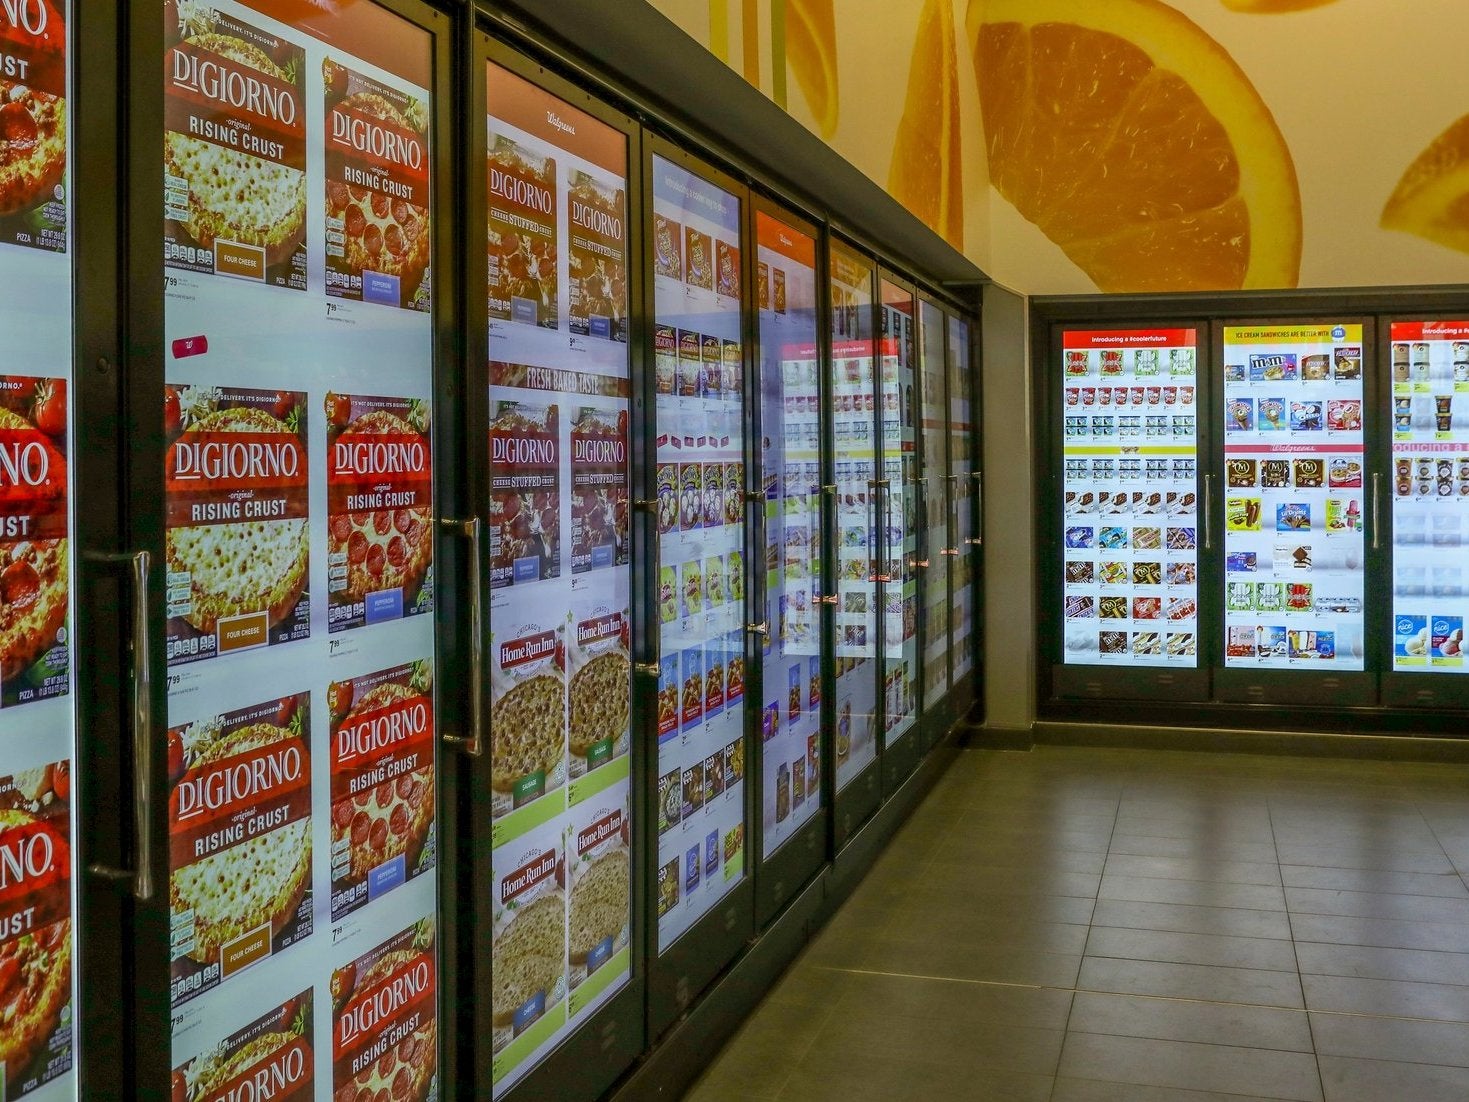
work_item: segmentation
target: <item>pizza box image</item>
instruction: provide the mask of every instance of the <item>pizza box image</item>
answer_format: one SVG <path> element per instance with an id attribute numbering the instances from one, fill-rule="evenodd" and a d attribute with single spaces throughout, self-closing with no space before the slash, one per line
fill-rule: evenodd
<path id="1" fill-rule="evenodd" d="M 165 387 L 165 428 L 169 441 L 166 463 L 167 657 L 171 666 L 308 638 L 310 633 L 308 455 L 304 392 L 180 384 Z"/>
<path id="2" fill-rule="evenodd" d="M 300 692 L 174 726 L 167 733 L 171 779 L 169 800 L 171 1001 L 174 1008 L 223 984 L 237 974 L 309 938 L 313 931 L 311 760 L 311 694 Z"/>
<path id="3" fill-rule="evenodd" d="M 527 619 L 502 628 L 491 635 L 491 794 L 492 818 L 501 820 L 550 794 L 560 792 L 567 780 L 567 620 Z M 497 843 L 504 840 L 511 828 L 503 823 L 496 827 Z"/>
<path id="4" fill-rule="evenodd" d="M 427 1102 L 437 1096 L 437 979 L 436 934 L 433 917 L 424 917 L 356 958 L 334 969 L 330 983 L 332 1006 L 332 1086 L 334 1098 L 391 1097 L 399 1102 Z"/>
<path id="5" fill-rule="evenodd" d="M 570 222 L 576 227 L 569 240 L 569 328 L 572 333 L 622 342 L 627 341 L 627 281 L 626 198 L 622 188 L 600 180 L 579 168 L 571 173 L 568 198 Z"/>
<path id="6" fill-rule="evenodd" d="M 314 1004 L 311 987 L 278 1004 L 175 1067 L 174 1084 L 183 1083 L 187 1100 L 245 1098 L 262 1083 L 267 1084 L 272 1102 L 308 1102 L 315 1097 Z"/>
<path id="7" fill-rule="evenodd" d="M 0 958 L 17 966 L 5 990 L 9 1012 L 0 1049 L 5 1055 L 3 1084 L 6 1099 L 23 1099 L 70 1070 L 73 1063 L 71 989 L 75 939 L 71 914 L 71 762 L 61 760 L 0 777 L 0 867 L 8 871 L 0 882 Z"/>
<path id="8" fill-rule="evenodd" d="M 554 158 L 537 154 L 508 134 L 491 132 L 489 136 L 488 183 L 488 272 L 490 317 L 554 330 L 558 327 L 560 310 L 557 274 L 557 166 Z"/>
<path id="9" fill-rule="evenodd" d="M 424 399 L 353 395 L 330 392 L 326 395 L 328 516 L 327 522 L 328 632 L 333 633 L 433 611 L 433 568 L 432 455 L 429 406 Z"/>
<path id="10" fill-rule="evenodd" d="M 625 605 L 613 606 L 598 602 L 585 604 L 575 611 L 569 634 L 568 729 L 570 776 L 573 780 L 627 754 L 629 746 L 629 727 L 631 692 L 630 611 Z"/>
<path id="11" fill-rule="evenodd" d="M 333 923 L 433 868 L 436 855 L 433 664 L 425 659 L 330 683 L 326 695 L 331 716 L 331 916 Z"/>
<path id="12" fill-rule="evenodd" d="M 180 20 L 166 20 L 165 89 L 168 126 L 164 134 L 165 221 L 164 260 L 169 268 L 227 277 L 300 291 L 307 291 L 305 49 L 301 45 L 218 8 L 199 7 Z M 225 98 L 213 90 L 221 82 L 253 93 Z M 253 182 L 247 190 L 237 186 L 242 178 Z"/>

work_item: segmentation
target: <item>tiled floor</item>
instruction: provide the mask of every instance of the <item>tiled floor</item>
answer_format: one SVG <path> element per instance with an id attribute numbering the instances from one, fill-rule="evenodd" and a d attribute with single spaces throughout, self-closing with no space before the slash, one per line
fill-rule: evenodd
<path id="1" fill-rule="evenodd" d="M 751 1100 L 1015 1099 L 1042 1102 L 1219 1102 L 1243 1098 L 1375 1102 L 1463 1102 L 1469 1098 L 1469 767 L 1251 756 L 1037 747 L 1032 753 L 966 751 L 895 840 L 863 884 L 771 992 L 687 1097 L 692 1102 Z"/>

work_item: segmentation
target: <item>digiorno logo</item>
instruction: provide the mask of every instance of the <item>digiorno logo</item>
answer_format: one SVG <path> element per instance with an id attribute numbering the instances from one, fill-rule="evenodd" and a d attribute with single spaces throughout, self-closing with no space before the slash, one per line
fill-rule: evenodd
<path id="1" fill-rule="evenodd" d="M 421 171 L 424 164 L 424 149 L 422 141 L 416 136 L 355 113 L 349 113 L 338 107 L 333 109 L 331 121 L 331 138 L 337 143 L 379 160 Z"/>
<path id="2" fill-rule="evenodd" d="M 353 1044 L 360 1038 L 397 1017 L 403 1008 L 432 991 L 433 974 L 429 957 L 420 954 L 409 965 L 395 972 L 383 983 L 346 1008 L 338 1024 L 338 1046 L 344 1048 Z"/>
<path id="3" fill-rule="evenodd" d="M 20 30 L 34 37 L 41 37 L 45 35 L 49 20 L 49 10 L 44 0 L 0 0 L 0 8 L 12 29 Z"/>
<path id="4" fill-rule="evenodd" d="M 207 1096 L 209 1102 L 268 1102 L 294 1091 L 311 1078 L 314 1069 L 307 1046 L 299 1038 L 275 1051 L 265 1060 L 242 1073 L 219 1090 Z"/>
<path id="5" fill-rule="evenodd" d="M 191 433 L 179 438 L 173 445 L 173 476 L 176 481 L 241 482 L 248 480 L 291 481 L 304 479 L 299 443 L 283 434 Z"/>
<path id="6" fill-rule="evenodd" d="M 553 215 L 554 199 L 551 190 L 504 169 L 491 165 L 489 171 L 489 191 L 521 207 L 548 216 Z"/>
<path id="7" fill-rule="evenodd" d="M 626 458 L 626 444 L 619 436 L 607 434 L 606 429 L 595 433 L 577 433 L 573 439 L 573 462 L 578 464 L 601 465 L 624 465 Z"/>
<path id="8" fill-rule="evenodd" d="M 428 470 L 428 451 L 423 440 L 417 437 L 369 436 L 355 436 L 348 434 L 334 442 L 332 453 L 333 474 L 373 477 L 388 474 L 422 474 Z"/>
<path id="9" fill-rule="evenodd" d="M 220 763 L 196 777 L 187 777 L 179 783 L 175 795 L 177 819 L 184 821 L 244 804 L 300 781 L 304 775 L 304 755 L 297 739 L 288 744 L 271 748 L 268 752 L 242 760 Z"/>
<path id="10" fill-rule="evenodd" d="M 622 220 L 606 210 L 574 198 L 571 203 L 571 219 L 573 223 L 607 238 L 622 240 Z"/>
<path id="11" fill-rule="evenodd" d="M 24 431 L 0 435 L 0 487 L 20 487 L 37 488 L 46 484 L 50 477 L 50 451 L 35 432 Z"/>
<path id="12" fill-rule="evenodd" d="M 497 431 L 491 435 L 491 463 L 545 467 L 556 466 L 559 462 L 557 442 L 549 433 L 513 433 Z"/>
<path id="13" fill-rule="evenodd" d="M 250 70 L 236 67 L 220 55 L 175 48 L 172 52 L 172 80 L 176 87 L 192 92 L 209 101 L 290 127 L 296 126 L 301 111 L 295 91 L 283 82 L 272 80 Z M 7 4 L 15 0 L 0 0 Z"/>
<path id="14" fill-rule="evenodd" d="M 428 700 L 420 696 L 385 709 L 375 711 L 345 722 L 338 730 L 335 737 L 336 758 L 337 762 L 348 762 L 372 756 L 410 739 L 426 736 L 431 729 L 431 715 Z"/>
<path id="15" fill-rule="evenodd" d="M 38 821 L 0 835 L 0 899 L 9 899 L 46 886 L 66 871 L 66 866 L 58 861 L 60 856 L 58 840 L 52 831 Z"/>

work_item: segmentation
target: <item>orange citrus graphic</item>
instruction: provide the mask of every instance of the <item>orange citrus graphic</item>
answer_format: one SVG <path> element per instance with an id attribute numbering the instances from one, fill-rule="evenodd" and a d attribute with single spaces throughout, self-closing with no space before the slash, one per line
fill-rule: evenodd
<path id="1" fill-rule="evenodd" d="M 1417 157 L 1404 174 L 1383 210 L 1380 224 L 1385 228 L 1410 233 L 1456 250 L 1469 252 L 1469 115 L 1465 115 L 1443 132 Z"/>
<path id="2" fill-rule="evenodd" d="M 795 76 L 817 121 L 821 136 L 829 140 L 836 132 L 839 105 L 835 24 L 832 0 L 787 0 L 785 8 L 786 50 L 787 64 Z"/>
<path id="3" fill-rule="evenodd" d="M 1335 2 L 1335 0 L 1222 0 L 1225 7 L 1239 12 L 1264 14 L 1303 10 Z"/>
<path id="4" fill-rule="evenodd" d="M 1158 0 L 969 0 L 967 31 L 978 81 L 991 180 L 1002 196 L 1049 237 L 1104 291 L 1183 291 L 1296 286 L 1299 274 L 1302 229 L 1299 191 L 1292 158 L 1272 114 L 1232 57 L 1192 21 Z"/>
<path id="5" fill-rule="evenodd" d="M 954 25 L 950 0 L 927 0 L 921 15 L 909 74 L 904 113 L 899 125 L 889 175 L 888 192 L 956 248 L 963 249 L 963 201 L 960 127 Z"/>

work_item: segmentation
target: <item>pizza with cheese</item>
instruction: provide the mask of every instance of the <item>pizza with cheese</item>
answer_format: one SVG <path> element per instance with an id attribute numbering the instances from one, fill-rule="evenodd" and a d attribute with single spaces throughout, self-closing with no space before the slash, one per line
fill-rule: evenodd
<path id="1" fill-rule="evenodd" d="M 272 627 L 294 611 L 307 583 L 309 552 L 308 520 L 303 518 L 278 520 L 246 520 L 204 525 L 170 527 L 165 538 L 168 572 L 190 576 L 190 612 L 183 618 L 202 633 L 213 634 L 220 619 L 264 610 Z M 208 412 L 194 419 L 182 436 L 233 433 L 298 435 L 267 411 L 251 406 L 237 406 Z"/>
<path id="2" fill-rule="evenodd" d="M 561 892 L 552 890 L 517 910 L 513 919 L 502 927 L 493 944 L 493 1026 L 503 1029 L 513 1024 L 516 1012 L 539 993 L 544 993 L 549 1006 L 558 980 L 564 978 L 566 966 L 566 900 Z"/>
<path id="3" fill-rule="evenodd" d="M 492 739 L 492 788 L 503 793 L 510 793 L 517 782 L 538 771 L 550 776 L 563 758 L 565 742 L 565 685 L 562 676 L 542 672 L 515 685 L 492 705 L 491 725 Z"/>
<path id="4" fill-rule="evenodd" d="M 569 961 L 575 965 L 585 964 L 591 951 L 610 938 L 615 942 L 629 919 L 631 894 L 628 851 L 621 847 L 615 847 L 596 859 L 582 872 L 571 888 L 569 914 Z"/>
<path id="5" fill-rule="evenodd" d="M 418 769 L 403 773 L 334 804 L 332 815 L 332 837 L 334 850 L 347 845 L 350 851 L 350 878 L 355 882 L 366 878 L 369 871 L 402 854 L 410 872 L 421 854 L 435 815 L 435 779 L 431 759 Z M 423 695 L 417 688 L 387 680 L 362 695 L 344 721 Z"/>
<path id="6" fill-rule="evenodd" d="M 222 946 L 252 931 L 268 926 L 273 940 L 295 916 L 311 880 L 311 819 L 308 815 L 171 871 L 170 900 L 172 914 L 193 913 L 194 949 L 188 956 L 202 964 L 218 960 Z M 194 743 L 193 760 L 183 780 L 200 777 L 228 760 L 293 739 L 301 742 L 300 730 L 262 722 L 242 726 L 215 738 Z"/>
<path id="7" fill-rule="evenodd" d="M 342 220 L 344 229 L 343 260 L 352 271 L 369 271 L 397 277 L 406 296 L 419 286 L 429 263 L 431 242 L 428 209 L 378 191 L 332 179 L 327 182 L 327 218 Z M 369 90 L 347 97 L 340 106 L 401 130 L 417 131 L 409 118 L 383 96 Z"/>
<path id="8" fill-rule="evenodd" d="M 13 1083 L 20 1081 L 58 1026 L 62 1010 L 70 1000 L 72 947 L 70 917 L 40 925 L 23 934 L 0 943 L 0 1065 L 5 1076 L 0 1082 Z M 0 810 L 0 838 L 13 829 L 31 827 L 40 820 L 20 809 Z"/>
<path id="9" fill-rule="evenodd" d="M 303 239 L 306 219 L 306 181 L 304 169 L 201 138 L 170 130 L 164 136 L 165 172 L 188 183 L 188 217 L 179 224 L 200 247 L 214 249 L 216 239 L 263 248 L 268 267 L 279 263 L 293 252 Z M 210 31 L 189 36 L 182 41 L 197 51 L 209 52 L 235 66 L 243 66 L 294 87 L 298 76 L 279 67 L 259 46 L 232 35 Z"/>
<path id="10" fill-rule="evenodd" d="M 619 648 L 594 656 L 573 675 L 570 685 L 570 747 L 572 754 L 583 758 L 599 742 L 616 740 L 626 732 L 629 718 L 630 664 L 627 653 Z"/>
<path id="11" fill-rule="evenodd" d="M 437 1068 L 437 1022 L 431 1014 L 418 1027 L 385 1050 L 379 1058 L 366 1066 L 351 1080 L 336 1089 L 333 1102 L 426 1102 Z M 409 964 L 422 955 L 417 949 L 405 948 L 385 952 L 357 981 L 357 991 L 368 990 L 405 965 Z"/>
<path id="12" fill-rule="evenodd" d="M 26 209 L 53 192 L 62 181 L 66 168 L 66 102 L 64 98 L 33 89 L 19 81 L 0 81 L 0 161 L 0 213 L 7 214 Z"/>
<path id="13" fill-rule="evenodd" d="M 361 601 L 370 593 L 401 588 L 405 605 L 418 592 L 433 557 L 432 515 L 426 502 L 421 506 L 335 513 L 330 522 L 328 552 L 345 557 L 347 575 L 345 590 L 333 592 L 333 599 Z M 363 415 L 348 425 L 341 435 L 423 437 L 409 422 L 387 410 L 377 409 Z M 426 439 L 422 447 L 427 454 L 428 447 Z"/>

